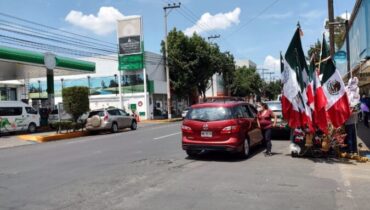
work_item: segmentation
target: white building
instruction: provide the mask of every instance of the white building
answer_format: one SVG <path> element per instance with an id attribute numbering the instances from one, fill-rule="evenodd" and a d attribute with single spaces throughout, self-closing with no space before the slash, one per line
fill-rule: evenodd
<path id="1" fill-rule="evenodd" d="M 248 68 L 257 68 L 256 62 L 255 64 L 253 61 L 252 61 L 248 59 L 239 59 L 241 60 L 236 60 L 236 65 L 240 67 L 245 66 Z"/>

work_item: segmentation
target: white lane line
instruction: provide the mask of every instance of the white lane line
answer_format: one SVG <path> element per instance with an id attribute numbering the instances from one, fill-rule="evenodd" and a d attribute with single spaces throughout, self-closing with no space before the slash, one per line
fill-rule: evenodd
<path id="1" fill-rule="evenodd" d="M 180 134 L 182 132 L 176 132 L 178 133 L 174 133 L 163 136 L 157 137 L 152 139 L 157 140 L 165 138 L 176 135 Z"/>

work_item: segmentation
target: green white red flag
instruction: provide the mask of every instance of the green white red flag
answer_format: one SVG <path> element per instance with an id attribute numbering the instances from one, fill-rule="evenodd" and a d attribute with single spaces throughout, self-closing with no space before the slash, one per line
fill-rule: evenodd
<path id="1" fill-rule="evenodd" d="M 283 92 L 282 97 L 282 101 L 283 117 L 287 120 L 290 127 L 293 128 L 301 127 L 305 128 L 307 125 L 312 131 L 312 124 L 311 111 L 308 105 L 307 88 L 308 83 L 307 66 L 306 61 L 301 43 L 301 39 L 300 37 L 301 31 L 299 27 L 298 27 L 293 37 L 284 57 L 283 61 L 284 63 L 282 71 Z"/>
<path id="2" fill-rule="evenodd" d="M 350 116 L 351 112 L 350 111 L 349 101 L 347 95 L 345 91 L 345 86 L 341 76 L 339 72 L 336 68 L 334 64 L 333 59 L 329 56 L 327 44 L 323 34 L 322 49 L 321 54 L 320 73 L 323 74 L 321 84 L 322 84 L 322 88 L 327 100 L 326 108 L 327 116 L 335 128 L 342 126 L 345 122 Z"/>
<path id="3" fill-rule="evenodd" d="M 313 91 L 314 99 L 313 120 L 313 124 L 326 134 L 328 133 L 328 124 L 326 114 L 326 106 L 327 102 L 326 97 L 323 91 L 323 90 L 319 76 L 319 74 L 316 69 L 314 57 L 316 57 L 313 55 L 311 60 L 310 67 L 310 71 L 312 74 Z"/>

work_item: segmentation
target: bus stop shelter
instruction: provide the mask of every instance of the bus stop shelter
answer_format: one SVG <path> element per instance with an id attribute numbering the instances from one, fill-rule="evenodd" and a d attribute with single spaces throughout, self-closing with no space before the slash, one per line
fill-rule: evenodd
<path id="1" fill-rule="evenodd" d="M 76 59 L 59 56 L 51 53 L 44 53 L 26 50 L 0 46 L 0 81 L 17 80 L 22 80 L 26 81 L 33 78 L 46 78 L 47 84 L 48 104 L 50 107 L 54 106 L 54 76 L 62 76 L 95 73 L 95 63 Z"/>

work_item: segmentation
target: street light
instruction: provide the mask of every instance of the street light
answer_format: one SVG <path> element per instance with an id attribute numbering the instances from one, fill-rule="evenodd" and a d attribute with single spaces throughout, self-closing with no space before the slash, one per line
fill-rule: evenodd
<path id="1" fill-rule="evenodd" d="M 88 82 L 88 87 L 89 91 L 88 92 L 90 96 L 90 76 L 89 75 L 87 76 Z"/>
<path id="2" fill-rule="evenodd" d="M 171 5 L 172 4 L 167 4 L 169 5 L 163 7 L 164 11 L 164 15 L 165 33 L 165 48 L 164 52 L 165 58 L 165 67 L 166 71 L 167 87 L 167 105 L 168 115 L 168 119 L 170 119 L 172 118 L 171 113 L 171 101 L 170 84 L 170 80 L 168 62 L 168 57 L 167 59 L 168 53 L 167 32 L 167 18 L 171 10 L 176 8 L 180 8 L 181 2 L 177 3 L 179 4 L 174 3 Z M 166 11 L 169 10 L 169 12 Z"/>
<path id="3" fill-rule="evenodd" d="M 65 79 L 61 78 L 61 83 L 62 91 L 64 88 L 64 80 Z"/>
<path id="4" fill-rule="evenodd" d="M 41 82 L 42 81 L 38 80 L 39 89 L 38 93 L 39 91 L 39 100 L 41 97 Z"/>
<path id="5" fill-rule="evenodd" d="M 115 91 L 117 96 L 118 93 L 118 88 L 117 90 L 118 86 L 117 88 L 118 84 L 117 79 L 117 74 L 114 74 L 116 84 L 115 85 L 116 91 Z"/>

